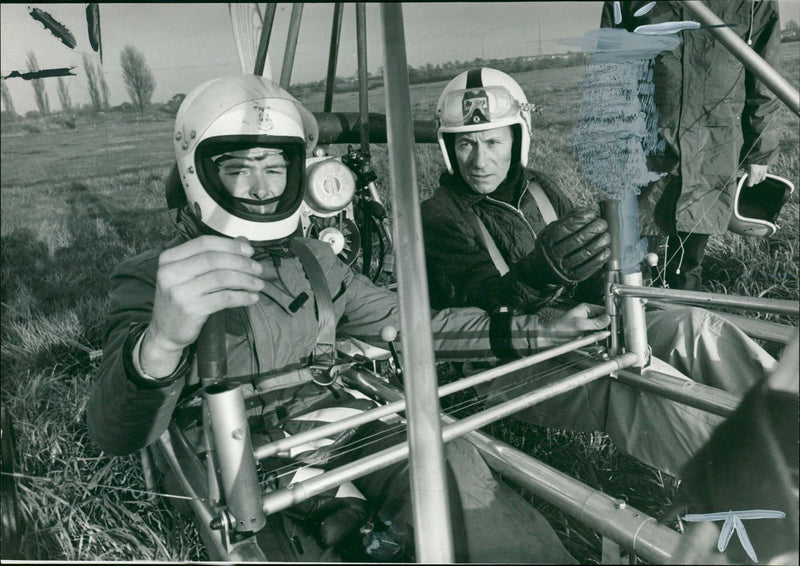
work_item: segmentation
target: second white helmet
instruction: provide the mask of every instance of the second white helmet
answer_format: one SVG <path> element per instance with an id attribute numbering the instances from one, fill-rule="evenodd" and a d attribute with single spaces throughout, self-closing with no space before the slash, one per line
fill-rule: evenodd
<path id="1" fill-rule="evenodd" d="M 463 72 L 450 81 L 444 89 L 437 103 L 436 112 L 437 137 L 448 172 L 454 173 L 453 164 L 448 146 L 447 134 L 480 131 L 506 126 L 518 126 L 516 134 L 519 139 L 519 155 L 514 156 L 523 166 L 527 166 L 531 132 L 530 105 L 524 92 L 517 82 L 506 73 L 487 67 L 482 67 Z"/>

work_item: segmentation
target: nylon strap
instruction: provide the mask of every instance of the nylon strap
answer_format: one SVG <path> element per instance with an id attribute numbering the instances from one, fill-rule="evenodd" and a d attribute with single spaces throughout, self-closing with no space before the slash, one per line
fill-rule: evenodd
<path id="1" fill-rule="evenodd" d="M 484 224 L 473 210 L 468 208 L 464 210 L 465 217 L 471 225 L 473 229 L 479 236 L 490 256 L 495 266 L 502 276 L 509 272 L 509 268 L 490 233 L 488 231 Z"/>
<path id="2" fill-rule="evenodd" d="M 540 185 L 535 181 L 529 181 L 526 188 L 533 198 L 541 214 L 546 225 L 555 221 L 558 217 L 554 208 L 550 200 Z"/>
<path id="3" fill-rule="evenodd" d="M 336 321 L 333 303 L 327 281 L 320 263 L 305 241 L 301 239 L 292 239 L 292 246 L 299 259 L 308 279 L 312 289 L 317 308 L 318 326 L 317 339 L 312 364 L 330 367 L 334 365 L 336 360 L 335 340 L 336 332 Z"/>
<path id="4" fill-rule="evenodd" d="M 509 272 L 509 268 L 490 233 L 484 224 L 473 210 L 468 208 L 464 212 L 467 220 L 481 239 L 489 254 L 495 266 L 502 276 Z M 529 181 L 526 185 L 526 189 L 534 200 L 546 225 L 558 219 L 558 217 L 550 200 L 540 185 L 534 181 Z"/>

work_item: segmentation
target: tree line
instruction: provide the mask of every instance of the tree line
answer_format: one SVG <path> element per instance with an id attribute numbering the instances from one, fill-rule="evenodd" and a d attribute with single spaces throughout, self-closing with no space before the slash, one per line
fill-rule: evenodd
<path id="1" fill-rule="evenodd" d="M 429 63 L 416 67 L 408 65 L 409 84 L 424 84 L 450 80 L 458 74 L 472 68 L 488 66 L 505 72 L 509 74 L 518 73 L 541 69 L 582 65 L 588 64 L 590 54 L 581 52 L 554 55 L 532 56 L 520 56 L 502 59 L 486 59 L 478 57 L 470 61 L 464 61 L 456 60 L 434 65 Z M 300 98 L 319 92 L 324 91 L 327 81 L 323 80 L 292 84 L 291 90 L 294 95 Z M 338 92 L 351 92 L 359 90 L 357 77 L 341 77 L 337 76 L 335 81 L 334 90 Z M 368 89 L 383 87 L 383 70 L 381 67 L 378 72 L 368 74 Z"/>
<path id="2" fill-rule="evenodd" d="M 142 53 L 132 45 L 126 45 L 120 53 L 123 82 L 134 107 L 142 113 L 150 106 L 156 83 L 154 76 Z M 82 60 L 84 73 L 87 81 L 91 108 L 96 112 L 109 111 L 109 89 L 101 65 L 93 62 L 85 53 Z M 36 78 L 30 80 L 39 116 L 47 116 L 51 114 L 49 98 L 45 88 L 44 79 Z M 69 90 L 69 86 L 62 76 L 58 76 L 57 91 L 62 113 L 71 114 L 75 109 Z M 17 116 L 12 98 L 4 78 L 1 92 L 4 109 L 4 118 L 13 119 Z M 32 73 L 40 70 L 35 52 L 27 52 L 26 64 L 28 72 Z"/>
<path id="3" fill-rule="evenodd" d="M 511 74 L 541 69 L 582 65 L 588 64 L 589 54 L 581 52 L 573 52 L 555 55 L 523 56 L 501 59 L 486 59 L 478 57 L 470 61 L 455 60 L 437 64 L 426 63 L 417 67 L 408 66 L 409 84 L 424 84 L 450 80 L 458 74 L 471 68 L 488 66 Z M 120 54 L 123 79 L 132 107 L 142 113 L 151 105 L 156 83 L 154 76 L 142 53 L 133 46 L 126 45 Z M 88 85 L 91 109 L 96 112 L 109 111 L 109 88 L 100 64 L 92 62 L 88 55 L 83 54 L 83 69 Z M 32 79 L 31 83 L 39 116 L 45 116 L 51 114 L 49 101 L 43 79 Z M 290 89 L 294 95 L 300 98 L 324 91 L 326 80 L 322 80 L 293 84 Z M 68 88 L 68 83 L 62 77 L 58 77 L 57 91 L 62 112 L 68 114 L 75 109 Z M 357 76 L 344 77 L 336 76 L 335 92 L 352 92 L 358 90 Z M 13 119 L 16 115 L 10 93 L 3 79 L 2 84 L 2 101 L 5 109 L 4 116 Z M 383 87 L 383 68 L 377 72 L 368 74 L 368 89 Z M 174 113 L 186 95 L 176 94 L 165 104 L 165 110 Z M 29 51 L 26 64 L 30 72 L 40 69 L 35 54 Z"/>

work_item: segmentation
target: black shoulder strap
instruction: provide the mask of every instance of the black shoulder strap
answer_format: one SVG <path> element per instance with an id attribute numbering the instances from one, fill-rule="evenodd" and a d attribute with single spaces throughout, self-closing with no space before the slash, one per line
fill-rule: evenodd
<path id="1" fill-rule="evenodd" d="M 317 306 L 318 326 L 318 332 L 315 350 L 312 363 L 318 365 L 332 366 L 336 360 L 335 340 L 336 332 L 336 318 L 332 300 L 326 277 L 318 260 L 308 245 L 306 241 L 297 238 L 292 240 L 292 247 L 301 263 L 311 286 Z"/>

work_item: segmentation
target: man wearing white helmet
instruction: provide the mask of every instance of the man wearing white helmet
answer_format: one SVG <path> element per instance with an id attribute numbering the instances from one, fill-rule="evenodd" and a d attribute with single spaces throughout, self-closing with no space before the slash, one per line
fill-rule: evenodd
<path id="1" fill-rule="evenodd" d="M 431 305 L 435 308 L 475 306 L 491 311 L 539 313 L 540 317 L 556 316 L 578 299 L 600 301 L 603 281 L 601 268 L 609 256 L 607 224 L 588 208 L 574 209 L 566 195 L 545 174 L 527 168 L 531 136 L 530 105 L 521 87 L 509 75 L 491 68 L 476 68 L 458 75 L 444 87 L 436 108 L 438 142 L 447 168 L 433 197 L 421 204 Z M 666 400 L 602 381 L 541 404 L 517 416 L 538 424 L 585 430 L 606 430 L 619 446 L 646 463 L 676 475 L 722 419 Z M 770 371 L 776 361 L 739 329 L 707 310 L 691 308 L 647 314 L 648 340 L 654 355 L 695 380 L 741 395 Z M 493 402 L 505 401 L 502 380 L 494 383 Z"/>
<path id="2" fill-rule="evenodd" d="M 327 243 L 298 237 L 299 209 L 303 196 L 304 160 L 319 139 L 316 121 L 292 96 L 266 78 L 244 75 L 213 80 L 197 87 L 185 99 L 177 115 L 174 136 L 178 173 L 185 191 L 185 204 L 178 214 L 179 236 L 164 248 L 148 251 L 122 263 L 111 276 L 110 307 L 103 360 L 87 410 L 90 435 L 109 454 L 128 454 L 155 442 L 176 414 L 189 423 L 185 435 L 197 434 L 191 404 L 178 404 L 197 381 L 196 358 L 198 336 L 209 315 L 224 310 L 228 375 L 247 377 L 245 386 L 257 401 L 252 417 L 264 425 L 253 434 L 286 433 L 311 411 L 343 406 L 363 409 L 364 400 L 353 399 L 336 383 L 323 383 L 311 362 L 323 361 L 322 329 L 331 321 L 336 332 L 382 346 L 381 332 L 387 325 L 400 326 L 396 293 L 377 287 L 341 262 Z M 458 560 L 520 562 L 568 562 L 573 561 L 545 520 L 504 484 L 497 483 L 471 445 L 458 441 L 447 446 L 456 549 Z M 403 463 L 353 481 L 364 497 L 336 498 L 326 493 L 291 509 L 290 514 L 314 526 L 319 545 L 337 548 L 346 558 L 405 559 L 414 547 L 402 529 L 387 537 L 393 545 L 376 545 L 379 555 L 353 548 L 362 542 L 358 530 L 366 520 L 383 521 L 382 512 L 407 510 L 407 477 Z M 607 315 L 589 319 L 587 309 L 579 309 L 544 324 L 535 314 L 495 320 L 479 309 L 450 309 L 433 315 L 434 350 L 460 358 L 464 351 L 493 358 L 496 324 L 503 324 L 504 346 L 525 353 L 557 344 L 608 325 Z M 459 493 L 466 488 L 469 501 L 492 502 L 481 508 L 459 506 Z M 312 562 L 317 557 L 303 554 L 293 558 Z M 372 432 L 384 431 L 382 423 L 372 423 Z M 396 436 L 385 437 L 387 445 L 402 440 Z M 486 538 L 497 526 L 503 533 Z"/>

